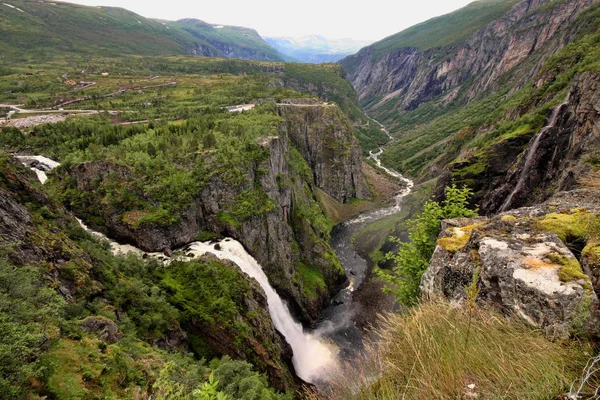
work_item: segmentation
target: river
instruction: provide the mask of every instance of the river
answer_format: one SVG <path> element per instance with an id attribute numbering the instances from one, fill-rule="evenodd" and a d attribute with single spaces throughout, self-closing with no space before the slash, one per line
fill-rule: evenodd
<path id="1" fill-rule="evenodd" d="M 370 223 L 400 212 L 403 198 L 411 192 L 414 185 L 412 181 L 404 177 L 399 173 L 382 165 L 380 157 L 385 147 L 381 147 L 375 152 L 371 151 L 369 158 L 374 161 L 377 166 L 389 175 L 403 183 L 403 189 L 396 195 L 392 206 L 363 213 L 351 220 L 341 223 L 334 227 L 331 234 L 331 244 L 345 270 L 350 283 L 348 287 L 342 290 L 333 298 L 330 306 L 324 310 L 318 321 L 316 334 L 332 341 L 339 347 L 339 359 L 351 362 L 362 350 L 363 340 L 362 330 L 356 324 L 355 317 L 362 304 L 354 300 L 353 294 L 365 280 L 368 269 L 367 261 L 358 254 L 352 244 L 352 236 Z M 395 140 L 389 133 L 385 127 L 377 121 L 371 120 L 380 126 L 382 130 L 390 139 L 389 144 Z"/>

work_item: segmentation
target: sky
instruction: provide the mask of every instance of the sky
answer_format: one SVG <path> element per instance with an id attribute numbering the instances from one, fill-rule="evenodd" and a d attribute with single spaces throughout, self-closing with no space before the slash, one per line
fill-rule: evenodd
<path id="1" fill-rule="evenodd" d="M 69 2 L 96 6 L 112 6 L 125 8 L 146 17 L 173 20 L 185 18 L 197 18 L 209 23 L 240 26 L 256 29 L 261 36 L 289 36 L 296 37 L 316 34 L 333 39 L 349 38 L 359 40 L 379 40 L 427 19 L 453 11 L 474 0 L 363 0 L 300 0 L 295 1 L 277 0 L 191 0 L 170 0 L 166 1 L 146 0 L 69 0 Z"/>

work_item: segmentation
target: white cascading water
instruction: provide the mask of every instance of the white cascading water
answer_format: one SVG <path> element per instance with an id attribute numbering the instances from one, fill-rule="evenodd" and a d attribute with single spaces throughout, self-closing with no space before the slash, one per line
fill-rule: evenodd
<path id="1" fill-rule="evenodd" d="M 51 170 L 59 166 L 59 163 L 46 157 L 40 156 L 14 156 L 18 159 L 26 166 L 29 166 L 36 174 L 41 183 L 44 184 L 48 178 L 47 177 L 46 172 Z"/>
<path id="2" fill-rule="evenodd" d="M 298 376 L 308 382 L 313 382 L 335 366 L 336 362 L 335 352 L 316 337 L 304 331 L 302 325 L 294 320 L 287 306 L 279 296 L 270 284 L 267 277 L 259 263 L 245 250 L 242 244 L 227 237 L 217 244 L 208 242 L 195 242 L 185 246 L 185 254 L 193 254 L 196 258 L 206 253 L 211 253 L 219 258 L 228 260 L 234 263 L 246 274 L 257 281 L 267 296 L 268 309 L 274 326 L 285 338 L 292 348 L 293 352 L 293 363 Z M 31 167 L 36 173 L 42 184 L 46 182 L 47 178 L 46 172 L 59 166 L 61 164 L 42 156 L 17 156 L 25 166 L 30 166 L 32 161 L 36 161 L 35 165 Z M 132 253 L 142 256 L 145 252 L 133 246 L 120 244 L 109 239 L 103 234 L 90 230 L 81 220 L 77 219 L 82 227 L 96 237 L 106 240 L 110 243 L 114 255 Z M 165 259 L 163 253 L 148 253 L 152 257 L 157 258 L 166 263 L 172 260 Z M 177 256 L 177 259 L 189 260 L 192 258 L 185 256 Z"/>
<path id="3" fill-rule="evenodd" d="M 285 338 L 293 350 L 293 363 L 298 376 L 308 382 L 313 382 L 336 364 L 335 355 L 331 349 L 317 338 L 304 331 L 302 325 L 294 320 L 287 306 L 271 286 L 266 275 L 258 263 L 244 248 L 240 243 L 232 239 L 223 239 L 216 250 L 215 244 L 196 242 L 186 246 L 194 255 L 198 256 L 205 253 L 211 253 L 222 259 L 230 260 L 240 267 L 242 271 L 257 281 L 263 289 L 267 297 L 269 312 L 275 327 Z"/>
<path id="4" fill-rule="evenodd" d="M 512 203 L 514 197 L 522 188 L 529 174 L 533 161 L 533 157 L 534 157 L 542 139 L 550 129 L 554 128 L 561 110 L 568 105 L 568 101 L 558 106 L 553 110 L 551 118 L 548 125 L 545 126 L 536 136 L 532 144 L 529 148 L 527 153 L 526 160 L 516 185 L 501 207 L 500 212 L 506 211 Z"/>

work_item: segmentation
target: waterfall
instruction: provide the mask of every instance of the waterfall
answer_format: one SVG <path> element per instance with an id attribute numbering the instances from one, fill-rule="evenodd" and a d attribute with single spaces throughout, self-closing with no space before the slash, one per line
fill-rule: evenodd
<path id="1" fill-rule="evenodd" d="M 536 153 L 542 139 L 551 129 L 555 127 L 560 112 L 568 105 L 568 101 L 558 106 L 553 110 L 551 118 L 548 124 L 537 134 L 527 152 L 526 158 L 518 180 L 516 185 L 499 210 L 501 212 L 506 211 L 511 204 L 515 195 L 521 191 L 526 180 L 527 179 L 533 163 L 533 159 Z"/>
<path id="2" fill-rule="evenodd" d="M 266 294 L 270 316 L 276 329 L 282 334 L 293 349 L 293 363 L 298 376 L 308 382 L 313 382 L 323 375 L 336 364 L 334 352 L 316 337 L 304 331 L 302 325 L 294 320 L 287 306 L 269 283 L 268 279 L 261 266 L 244 248 L 240 243 L 231 239 L 225 239 L 217 244 L 196 242 L 186 246 L 187 250 L 197 256 L 209 252 L 220 258 L 232 261 L 245 273 L 256 280 L 260 285 Z"/>
<path id="3" fill-rule="evenodd" d="M 26 166 L 30 167 L 31 170 L 35 172 L 38 178 L 43 185 L 48 179 L 46 172 L 52 170 L 60 165 L 58 162 L 42 156 L 14 156 L 18 159 Z"/>
<path id="4" fill-rule="evenodd" d="M 184 246 L 185 254 L 192 254 L 195 258 L 207 253 L 211 253 L 221 259 L 225 259 L 233 262 L 246 274 L 257 281 L 267 296 L 268 310 L 274 326 L 285 338 L 292 348 L 293 352 L 293 363 L 298 376 L 308 382 L 314 382 L 327 373 L 327 371 L 336 365 L 336 358 L 333 350 L 316 337 L 304 331 L 302 325 L 293 318 L 287 306 L 279 296 L 270 284 L 267 277 L 259 263 L 245 250 L 242 244 L 232 239 L 227 238 L 216 244 L 209 242 L 195 242 Z M 47 178 L 45 173 L 61 164 L 41 156 L 18 156 L 22 163 L 34 170 L 43 184 Z M 133 246 L 120 244 L 109 239 L 103 234 L 90 230 L 81 220 L 77 219 L 82 227 L 96 237 L 109 241 L 113 254 L 117 255 L 132 252 L 140 256 L 148 254 Z M 178 256 L 166 260 L 162 253 L 151 253 L 148 255 L 167 264 L 174 259 L 190 260 L 194 257 Z"/>

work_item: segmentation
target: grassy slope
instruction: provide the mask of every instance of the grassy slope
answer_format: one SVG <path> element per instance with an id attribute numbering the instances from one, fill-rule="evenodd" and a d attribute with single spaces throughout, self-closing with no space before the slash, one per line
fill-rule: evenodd
<path id="1" fill-rule="evenodd" d="M 283 57 L 272 47 L 265 42 L 255 30 L 242 27 L 226 26 L 216 29 L 211 25 L 198 20 L 187 19 L 167 24 L 171 27 L 176 27 L 185 31 L 191 35 L 214 45 L 215 42 L 227 44 L 237 47 L 243 50 L 252 51 L 257 53 L 257 59 L 277 61 L 283 61 Z"/>
<path id="2" fill-rule="evenodd" d="M 221 53 L 209 43 L 207 39 L 233 46 L 255 47 L 257 51 L 266 54 L 271 52 L 270 56 L 276 56 L 276 52 L 257 36 L 249 38 L 245 35 L 249 30 L 227 29 L 227 35 L 219 32 L 206 33 L 202 36 L 193 35 L 182 28 L 178 22 L 163 23 L 146 18 L 121 8 L 101 7 L 89 7 L 66 3 L 54 3 L 43 1 L 15 0 L 6 3 L 16 8 L 1 4 L 2 8 L 0 15 L 0 52 L 7 57 L 32 58 L 39 59 L 63 53 L 114 56 L 126 54 L 155 55 L 170 55 L 185 54 L 191 48 L 202 46 L 211 50 L 216 56 Z"/>
<path id="3" fill-rule="evenodd" d="M 510 9 L 519 0 L 478 0 L 454 12 L 423 22 L 382 40 L 372 45 L 374 57 L 379 58 L 398 49 L 410 47 L 423 51 L 435 48 L 449 46 L 464 41 L 481 28 L 500 17 Z"/>
<path id="4" fill-rule="evenodd" d="M 395 315 L 388 317 L 379 333 L 382 340 L 368 349 L 365 357 L 352 363 L 352 370 L 334 377 L 325 396 L 308 398 L 377 400 L 402 399 L 448 399 L 471 398 L 494 399 L 550 399 L 567 390 L 586 362 L 585 347 L 574 344 L 566 345 L 549 341 L 523 324 L 508 321 L 485 310 L 475 309 L 472 314 L 466 308 L 444 303 L 425 303 L 402 315 Z M 585 393 L 590 395 L 593 393 L 587 387 Z"/>

